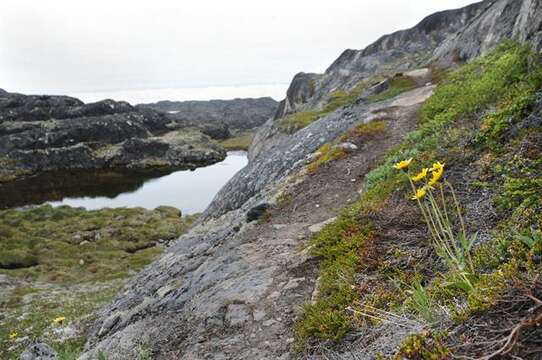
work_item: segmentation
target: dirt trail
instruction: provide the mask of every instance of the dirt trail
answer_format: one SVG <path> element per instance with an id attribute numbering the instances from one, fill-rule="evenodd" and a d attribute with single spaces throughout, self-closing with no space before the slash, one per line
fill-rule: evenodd
<path id="1" fill-rule="evenodd" d="M 246 208 L 229 211 L 221 216 L 204 221 L 174 243 L 164 256 L 134 278 L 116 301 L 102 311 L 92 330 L 87 352 L 80 359 L 92 359 L 101 351 L 111 356 L 111 360 L 137 358 L 137 348 L 149 348 L 157 359 L 289 359 L 294 357 L 292 352 L 294 337 L 292 327 L 301 306 L 310 300 L 315 289 L 318 275 L 318 261 L 311 257 L 306 247 L 309 237 L 325 222 L 336 216 L 340 210 L 357 199 L 366 174 L 373 169 L 388 150 L 399 143 L 407 132 L 415 128 L 421 103 L 433 92 L 433 86 L 427 86 L 407 92 L 392 100 L 372 105 L 360 104 L 357 114 L 353 108 L 350 115 L 343 112 L 340 116 L 351 116 L 348 125 L 376 119 L 386 122 L 386 131 L 380 134 L 352 139 L 358 148 L 344 159 L 328 163 L 309 175 L 304 172 L 292 173 L 278 184 L 274 181 L 260 198 L 268 199 L 282 188 L 288 194 L 259 221 L 246 224 Z M 329 123 L 314 124 L 318 127 L 328 126 L 334 121 L 339 122 L 338 115 L 331 115 Z"/>
<path id="2" fill-rule="evenodd" d="M 400 142 L 405 134 L 415 128 L 421 104 L 427 97 L 431 89 L 426 88 L 402 95 L 394 102 L 394 106 L 375 110 L 388 126 L 386 132 L 371 139 L 359 139 L 357 150 L 344 159 L 330 162 L 311 175 L 298 175 L 297 183 L 289 188 L 284 205 L 270 211 L 267 218 L 243 234 L 244 242 L 242 252 L 251 253 L 250 257 L 252 261 L 261 261 L 270 257 L 275 259 L 277 267 L 273 275 L 273 280 L 262 299 L 258 303 L 249 305 L 239 304 L 236 308 L 241 309 L 246 306 L 246 313 L 252 313 L 252 317 L 245 323 L 241 332 L 242 343 L 232 347 L 224 352 L 224 358 L 269 359 L 285 359 L 290 358 L 294 336 L 292 328 L 302 304 L 310 300 L 316 287 L 318 272 L 318 259 L 311 258 L 306 248 L 307 241 L 315 230 L 334 217 L 344 208 L 357 199 L 366 174 L 375 167 L 385 153 Z M 216 335 L 220 336 L 214 344 L 225 349 L 230 344 L 230 334 Z"/>

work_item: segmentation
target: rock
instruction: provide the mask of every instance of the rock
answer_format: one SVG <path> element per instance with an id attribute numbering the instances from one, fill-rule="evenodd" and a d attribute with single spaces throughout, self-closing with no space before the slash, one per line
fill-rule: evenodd
<path id="1" fill-rule="evenodd" d="M 255 310 L 253 313 L 253 317 L 254 321 L 260 321 L 264 319 L 266 315 L 267 315 L 265 311 L 261 310 Z"/>
<path id="2" fill-rule="evenodd" d="M 289 281 L 283 288 L 283 290 L 290 290 L 298 287 L 300 283 L 306 280 L 305 277 L 301 277 L 303 278 L 296 278 Z"/>
<path id="3" fill-rule="evenodd" d="M 354 144 L 349 142 L 345 142 L 337 145 L 337 149 L 338 148 L 348 153 L 352 152 L 358 149 L 358 147 Z"/>
<path id="4" fill-rule="evenodd" d="M 321 231 L 325 226 L 334 222 L 338 218 L 334 217 L 319 223 L 312 225 L 308 228 L 311 233 L 317 233 Z"/>
<path id="5" fill-rule="evenodd" d="M 273 319 L 270 319 L 265 321 L 261 324 L 266 327 L 267 327 L 271 326 L 276 323 L 277 323 L 277 321 Z"/>
<path id="6" fill-rule="evenodd" d="M 99 331 L 98 332 L 98 336 L 101 336 L 105 334 L 110 331 L 113 327 L 121 321 L 121 314 L 119 313 L 115 313 L 108 317 L 103 323 Z"/>
<path id="7" fill-rule="evenodd" d="M 244 304 L 231 304 L 227 306 L 227 311 L 225 316 L 225 320 L 227 324 L 232 327 L 239 326 L 251 320 L 252 312 L 248 306 Z"/>
<path id="8" fill-rule="evenodd" d="M 358 82 L 386 72 L 407 72 L 420 68 L 425 60 L 432 57 L 437 47 L 458 36 L 481 18 L 496 26 L 500 20 L 504 25 L 517 18 L 517 32 L 527 31 L 534 42 L 538 35 L 527 20 L 534 19 L 525 9 L 536 9 L 540 1 L 516 0 L 522 7 L 515 6 L 510 0 L 483 1 L 461 9 L 436 13 L 414 27 L 385 36 L 363 50 L 347 50 L 322 74 L 302 74 L 295 77 L 275 119 L 266 122 L 256 136 L 256 147 L 251 147 L 250 163 L 227 183 L 216 196 L 195 227 L 172 244 L 162 257 L 131 279 L 123 292 L 110 304 L 101 310 L 91 331 L 82 359 L 91 359 L 100 351 L 121 356 L 139 343 L 141 335 L 151 333 L 149 345 L 163 351 L 183 351 L 186 358 L 210 358 L 271 359 L 292 357 L 291 348 L 287 343 L 293 311 L 299 308 L 311 295 L 314 302 L 319 296 L 319 280 L 315 280 L 317 269 L 308 252 L 298 252 L 299 248 L 279 244 L 258 242 L 258 233 L 248 238 L 243 237 L 258 227 L 250 225 L 238 233 L 234 229 L 245 220 L 253 221 L 264 214 L 268 204 L 292 176 L 297 176 L 304 167 L 304 161 L 324 144 L 335 140 L 362 119 L 366 121 L 382 118 L 383 109 L 387 109 L 398 99 L 391 99 L 375 104 L 364 101 L 355 101 L 346 108 L 340 108 L 292 134 L 280 132 L 276 120 L 283 115 L 324 105 L 333 89 L 350 89 Z M 416 110 L 433 91 L 433 87 L 422 87 L 401 95 L 416 103 L 408 105 L 410 110 Z M 180 288 L 159 299 L 156 291 L 174 279 L 182 281 Z M 256 314 L 249 311 L 246 304 L 265 308 L 267 315 L 258 315 L 258 325 L 250 322 Z M 475 34 L 475 39 L 492 39 L 492 28 L 488 27 Z M 237 324 L 226 331 L 214 331 L 211 319 L 215 319 L 218 327 L 225 318 L 226 325 Z M 296 276 L 305 276 L 308 284 L 315 284 L 314 290 L 300 282 L 289 282 Z M 132 315 L 114 322 L 114 326 L 106 326 L 118 312 Z M 192 251 L 203 243 L 211 249 L 198 255 Z M 310 232 L 320 231 L 326 222 L 310 226 Z M 296 289 L 281 292 L 279 283 Z M 511 12 L 499 12 L 504 3 Z M 363 93 L 357 100 L 367 100 L 367 93 Z M 296 223 L 302 233 L 306 224 Z M 267 317 L 285 318 L 283 323 Z M 255 340 L 249 338 L 254 331 L 258 331 Z M 245 304 L 231 304 L 233 299 Z M 323 202 L 319 212 L 326 210 Z M 124 358 L 134 358 L 129 352 Z M 385 86 L 376 82 L 373 87 Z M 168 348 L 172 338 L 176 341 Z M 306 206 L 314 207 L 313 201 Z M 494 18 L 485 17 L 486 12 Z M 109 330 L 97 332 L 104 327 Z"/>
<path id="9" fill-rule="evenodd" d="M 167 168 L 194 167 L 210 164 L 223 160 L 226 154 L 224 150 L 207 136 L 192 128 L 179 126 L 172 130 L 168 125 L 171 120 L 165 115 L 152 110 L 135 108 L 125 102 L 117 102 L 109 100 L 88 104 L 84 104 L 77 99 L 61 96 L 30 96 L 19 94 L 9 93 L 0 97 L 0 159 L 10 159 L 0 164 L 0 178 L 14 180 L 18 177 L 49 171 L 84 169 L 120 168 L 145 169 L 153 167 Z"/>
<path id="10" fill-rule="evenodd" d="M 57 353 L 48 345 L 44 343 L 36 342 L 27 347 L 18 359 L 23 360 L 50 360 L 57 359 Z"/>
<path id="11" fill-rule="evenodd" d="M 254 129 L 260 126 L 273 116 L 277 108 L 278 103 L 270 97 L 250 99 L 216 100 L 206 101 L 162 101 L 155 103 L 138 105 L 137 108 L 151 109 L 163 112 L 168 112 L 167 117 L 174 123 L 183 127 L 190 126 L 196 127 L 205 134 L 214 139 L 223 139 L 231 136 L 230 131 L 236 132 L 240 132 Z"/>
<path id="12" fill-rule="evenodd" d="M 266 203 L 264 203 L 256 206 L 252 208 L 247 212 L 246 217 L 247 222 L 250 222 L 255 221 L 261 218 L 266 212 L 270 207 L 270 205 Z"/>

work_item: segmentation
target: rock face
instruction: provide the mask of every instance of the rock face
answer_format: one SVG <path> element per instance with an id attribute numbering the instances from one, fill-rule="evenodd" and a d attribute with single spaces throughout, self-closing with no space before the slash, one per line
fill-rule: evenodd
<path id="1" fill-rule="evenodd" d="M 138 105 L 138 108 L 151 109 L 167 113 L 167 117 L 182 126 L 192 126 L 197 128 L 210 137 L 220 139 L 229 137 L 229 132 L 236 133 L 255 129 L 265 123 L 276 111 L 278 103 L 270 97 L 254 99 L 215 100 L 207 101 L 185 101 L 181 102 L 167 101 L 162 101 L 151 104 L 144 104 Z"/>
<path id="2" fill-rule="evenodd" d="M 296 309 L 309 300 L 316 287 L 316 275 L 309 256 L 298 249 L 302 244 L 297 236 L 304 234 L 299 223 L 284 224 L 292 219 L 288 216 L 266 234 L 258 220 L 247 224 L 247 214 L 262 204 L 276 204 L 278 197 L 287 180 L 301 178 L 300 171 L 320 146 L 337 138 L 355 124 L 388 117 L 402 121 L 430 96 L 434 86 L 423 85 L 398 97 L 375 103 L 369 102 L 369 96 L 382 91 L 381 84 L 370 86 L 351 104 L 337 109 L 291 135 L 282 133 L 276 128 L 276 120 L 289 113 L 321 105 L 336 88 L 350 89 L 361 80 L 371 77 L 374 73 L 391 74 L 415 70 L 434 61 L 446 62 L 450 55 L 459 53 L 462 60 L 467 60 L 489 49 L 505 36 L 531 42 L 540 49 L 537 20 L 542 14 L 540 10 L 542 0 L 497 0 L 481 2 L 458 10 L 441 12 L 428 17 L 414 28 L 385 36 L 364 50 L 347 50 L 329 67 L 325 74 L 297 74 L 274 119 L 269 120 L 259 132 L 251 152 L 249 165 L 239 172 L 217 195 L 197 226 L 179 239 L 162 258 L 134 277 L 116 300 L 102 311 L 93 327 L 82 359 L 92 359 L 99 351 L 123 358 L 137 358 L 132 349 L 142 343 L 150 346 L 157 358 L 216 359 L 294 359 L 291 334 Z M 307 226 L 323 224 L 332 214 L 324 215 Z M 307 210 L 307 214 L 322 211 L 318 203 Z M 475 51 L 474 43 L 481 39 L 486 45 Z M 416 72 L 416 78 L 425 78 L 427 70 Z"/>
<path id="3" fill-rule="evenodd" d="M 0 162 L 3 166 L 0 171 L 0 178 L 9 180 L 23 174 L 34 174 L 40 172 L 67 169 L 136 168 L 163 167 L 191 167 L 221 161 L 226 154 L 206 136 L 197 131 L 185 129 L 177 125 L 172 126 L 169 119 L 163 115 L 151 110 L 137 109 L 125 102 L 106 100 L 95 103 L 85 104 L 74 98 L 62 96 L 30 96 L 8 93 L 0 93 Z"/>

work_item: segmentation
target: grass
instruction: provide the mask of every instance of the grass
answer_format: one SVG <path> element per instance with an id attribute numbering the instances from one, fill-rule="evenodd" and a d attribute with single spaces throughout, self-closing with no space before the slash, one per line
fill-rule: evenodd
<path id="1" fill-rule="evenodd" d="M 7 298 L 7 304 L 2 302 L 2 311 L 5 317 L 1 320 L 0 333 L 0 357 L 7 360 L 16 359 L 24 348 L 25 341 L 20 342 L 19 339 L 39 339 L 45 341 L 57 351 L 61 359 L 76 359 L 85 341 L 83 334 L 76 330 L 72 337 L 65 339 L 60 339 L 55 331 L 70 328 L 79 329 L 82 323 L 89 324 L 92 320 L 92 316 L 88 316 L 113 299 L 123 283 L 119 281 L 108 282 L 95 285 L 66 287 L 62 286 L 48 286 L 40 289 L 28 288 L 19 288 L 16 293 Z M 61 325 L 54 325 L 52 320 L 59 316 L 65 316 L 67 320 Z M 17 333 L 17 337 L 13 339 L 8 338 L 10 333 Z"/>
<path id="2" fill-rule="evenodd" d="M 25 344 L 32 339 L 40 338 L 50 343 L 59 353 L 60 359 L 76 359 L 85 341 L 82 334 L 78 332 L 71 338 L 64 340 L 55 335 L 55 330 L 73 326 L 76 330 L 82 328 L 92 320 L 92 313 L 112 299 L 123 284 L 123 278 L 147 265 L 161 253 L 162 249 L 157 244 L 162 239 L 167 241 L 177 237 L 188 229 L 194 220 L 195 216 L 181 217 L 178 208 L 160 207 L 155 210 L 136 208 L 107 209 L 92 211 L 64 206 L 56 208 L 47 205 L 25 210 L 16 209 L 0 211 L 0 273 L 14 279 L 18 285 L 12 290 L 3 290 L 0 305 L 0 359 L 17 359 Z M 65 315 L 66 323 L 61 325 L 52 325 L 52 319 Z M 14 332 L 18 334 L 15 339 L 10 339 L 9 335 Z"/>
<path id="3" fill-rule="evenodd" d="M 430 308 L 440 308 L 456 320 L 464 321 L 473 315 L 493 307 L 512 279 L 528 272 L 535 274 L 541 270 L 539 262 L 532 260 L 542 255 L 542 247 L 527 230 L 542 227 L 542 195 L 540 191 L 541 178 L 542 132 L 540 127 L 525 120 L 535 105 L 536 95 L 542 84 L 542 60 L 529 47 L 506 41 L 488 55 L 472 62 L 449 74 L 443 79 L 433 95 L 423 106 L 419 129 L 408 134 L 401 145 L 389 152 L 380 166 L 367 175 L 365 191 L 355 205 L 347 210 L 312 240 L 313 251 L 320 259 L 320 295 L 314 304 L 307 304 L 296 326 L 297 344 L 300 351 L 309 342 L 323 339 L 340 340 L 353 326 L 359 326 L 349 309 L 369 300 L 371 304 L 388 304 L 390 299 L 399 306 L 396 311 L 401 313 L 413 308 L 420 321 L 429 321 L 433 316 Z M 404 269 L 384 266 L 389 259 L 379 258 L 376 273 L 384 279 L 380 285 L 389 289 L 382 292 L 383 302 L 371 296 L 360 297 L 356 275 L 364 269 L 366 252 L 378 236 L 372 223 L 375 213 L 386 210 L 386 204 L 398 189 L 408 190 L 408 181 L 392 167 L 395 162 L 412 157 L 423 163 L 435 158 L 442 159 L 452 168 L 468 161 L 470 167 L 480 169 L 482 182 L 473 183 L 472 186 L 482 186 L 491 193 L 494 203 L 498 206 L 500 222 L 493 232 L 493 239 L 471 250 L 474 271 L 471 288 L 465 286 L 455 270 L 442 272 L 434 271 L 433 277 L 422 276 L 424 286 L 413 290 L 404 279 Z M 425 334 L 408 337 L 393 358 L 433 358 L 424 356 L 448 354 L 444 337 Z M 431 265 L 419 261 L 409 266 L 424 269 Z M 518 236 L 518 232 L 532 240 L 527 241 Z"/>
<path id="4" fill-rule="evenodd" d="M 220 142 L 220 145 L 228 151 L 235 151 L 240 150 L 247 151 L 252 143 L 254 137 L 254 133 L 247 133 L 243 134 L 227 139 Z"/>
<path id="5" fill-rule="evenodd" d="M 320 167 L 329 162 L 335 160 L 342 159 L 347 155 L 345 150 L 335 145 L 330 143 L 326 143 L 321 147 L 319 149 L 316 153 L 316 159 L 310 164 L 307 167 L 309 173 L 313 173 L 317 171 Z"/>
<path id="6" fill-rule="evenodd" d="M 367 123 L 361 123 L 350 129 L 338 138 L 342 142 L 353 142 L 366 141 L 385 135 L 387 127 L 385 120 L 374 120 Z M 316 158 L 307 167 L 307 171 L 310 173 L 315 173 L 319 168 L 332 161 L 343 159 L 348 155 L 344 149 L 338 146 L 338 142 L 336 140 L 335 142 L 327 143 L 320 147 L 315 154 Z"/>

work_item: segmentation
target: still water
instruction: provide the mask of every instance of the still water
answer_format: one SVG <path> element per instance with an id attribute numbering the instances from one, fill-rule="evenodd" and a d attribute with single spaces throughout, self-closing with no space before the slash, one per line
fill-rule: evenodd
<path id="1" fill-rule="evenodd" d="M 0 187 L 0 203 L 3 208 L 9 207 L 49 203 L 54 206 L 67 205 L 74 207 L 84 207 L 89 210 L 105 208 L 128 207 L 141 207 L 152 209 L 162 205 L 173 206 L 180 209 L 185 214 L 191 214 L 201 212 L 208 206 L 216 194 L 229 179 L 247 164 L 247 157 L 245 152 L 229 152 L 225 160 L 216 164 L 192 170 L 182 170 L 167 174 L 163 173 L 119 172 L 111 171 L 87 172 L 72 172 L 61 174 L 49 174 L 11 184 L 7 187 Z"/>

